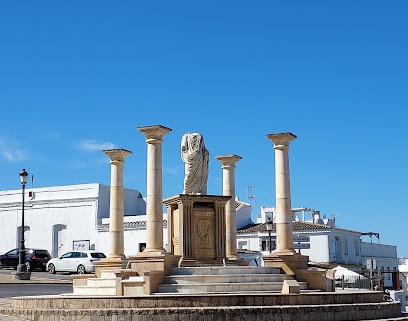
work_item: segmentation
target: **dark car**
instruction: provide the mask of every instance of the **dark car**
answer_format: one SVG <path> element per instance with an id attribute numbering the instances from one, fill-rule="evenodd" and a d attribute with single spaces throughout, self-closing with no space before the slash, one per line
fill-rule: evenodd
<path id="1" fill-rule="evenodd" d="M 51 257 L 48 251 L 44 249 L 40 249 L 26 248 L 25 251 L 25 264 L 28 271 L 36 269 L 39 269 L 46 272 L 46 266 L 47 262 L 51 259 Z M 0 256 L 0 268 L 12 268 L 16 269 L 19 262 L 19 249 L 13 249 Z"/>

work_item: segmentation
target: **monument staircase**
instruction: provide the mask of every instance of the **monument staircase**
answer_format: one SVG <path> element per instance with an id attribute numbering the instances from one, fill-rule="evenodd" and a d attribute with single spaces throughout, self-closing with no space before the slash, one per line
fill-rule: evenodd
<path id="1" fill-rule="evenodd" d="M 236 293 L 259 292 L 281 292 L 284 284 L 285 280 L 294 280 L 294 277 L 283 273 L 279 268 L 250 266 L 225 266 L 180 267 L 171 269 L 171 275 L 166 276 L 163 284 L 159 285 L 158 291 L 153 294 L 184 293 L 228 293 L 232 292 Z M 299 282 L 300 290 L 307 290 L 307 282 Z"/>
<path id="2" fill-rule="evenodd" d="M 281 269 L 269 267 L 245 266 L 236 266 L 232 265 L 220 266 L 209 266 L 189 267 L 176 267 L 171 269 L 171 274 L 164 277 L 164 282 L 158 286 L 158 291 L 151 295 L 186 293 L 221 293 L 272 292 L 281 293 L 285 282 L 295 280 L 293 276 L 282 273 Z M 142 293 L 143 277 L 137 275 L 131 270 L 123 269 L 119 271 L 115 270 L 102 270 L 99 278 L 87 276 L 86 283 L 73 286 L 73 295 L 138 295 Z M 307 291 L 308 287 L 306 282 L 298 282 L 299 291 Z"/>
<path id="3" fill-rule="evenodd" d="M 295 281 L 293 276 L 287 275 L 278 268 L 265 267 L 233 266 L 174 267 L 158 287 L 158 291 L 149 295 L 137 294 L 134 289 L 141 288 L 143 277 L 135 275 L 130 269 L 108 270 L 102 272 L 100 277 L 88 278 L 83 286 L 74 286 L 74 292 L 57 296 L 23 297 L 12 298 L 12 308 L 2 312 L 30 320 L 53 321 L 108 321 L 127 320 L 144 321 L 179 320 L 183 321 L 202 320 L 246 321 L 250 320 L 267 321 L 296 320 L 308 321 L 327 320 L 408 320 L 408 316 L 401 312 L 401 303 L 384 301 L 383 292 L 364 290 L 337 290 L 333 292 L 326 292 L 308 289 L 307 283 Z M 293 281 L 299 285 L 298 293 L 291 293 L 285 286 Z M 121 295 L 115 292 L 119 283 L 123 286 Z"/>

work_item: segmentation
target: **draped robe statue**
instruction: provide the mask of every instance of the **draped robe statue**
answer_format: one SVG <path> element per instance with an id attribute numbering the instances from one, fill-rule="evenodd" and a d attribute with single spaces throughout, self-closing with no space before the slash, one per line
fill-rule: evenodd
<path id="1" fill-rule="evenodd" d="M 182 135 L 181 146 L 181 157 L 185 165 L 184 189 L 182 194 L 188 194 L 207 195 L 208 164 L 209 158 L 209 153 L 205 146 L 204 139 L 200 133 L 189 133 Z"/>

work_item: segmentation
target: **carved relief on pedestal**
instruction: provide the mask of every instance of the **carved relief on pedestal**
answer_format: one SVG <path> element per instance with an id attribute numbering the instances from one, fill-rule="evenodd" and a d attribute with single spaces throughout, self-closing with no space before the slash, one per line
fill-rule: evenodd
<path id="1" fill-rule="evenodd" d="M 193 251 L 194 257 L 198 257 L 204 259 L 216 259 L 215 240 L 215 213 L 214 208 L 208 207 L 199 207 L 194 207 L 193 232 Z"/>

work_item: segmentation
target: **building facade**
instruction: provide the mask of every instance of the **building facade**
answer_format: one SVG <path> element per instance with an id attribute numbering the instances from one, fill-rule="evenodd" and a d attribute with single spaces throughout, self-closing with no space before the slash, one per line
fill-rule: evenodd
<path id="1" fill-rule="evenodd" d="M 292 209 L 293 217 L 292 216 L 294 247 L 296 251 L 309 257 L 309 265 L 313 266 L 330 268 L 340 265 L 348 267 L 356 271 L 370 273 L 375 276 L 383 276 L 385 285 L 393 283 L 392 273 L 398 270 L 397 246 L 380 244 L 378 236 L 376 244 L 372 239 L 372 235 L 377 237 L 379 233 L 365 233 L 336 227 L 334 214 L 330 219 L 325 216 L 321 217 L 319 211 L 303 207 Z M 267 231 L 265 223 L 269 220 L 273 223 L 276 217 L 274 207 L 262 207 L 257 219 L 257 223 L 253 223 L 238 229 L 237 236 L 237 245 L 239 250 L 254 252 L 259 251 L 260 256 L 264 255 L 275 249 L 276 243 L 276 227 L 274 223 L 271 231 Z M 370 235 L 370 242 L 365 242 L 363 238 Z"/>
<path id="2" fill-rule="evenodd" d="M 53 258 L 73 249 L 96 249 L 108 253 L 108 234 L 103 227 L 109 219 L 110 187 L 95 183 L 41 188 L 27 188 L 25 198 L 24 225 L 25 247 L 48 249 Z M 2 231 L 0 235 L 0 252 L 4 253 L 11 249 L 19 247 L 22 229 L 22 206 L 20 190 L 12 190 L 8 191 L 0 191 L 0 224 Z M 129 221 L 144 221 L 143 216 L 146 212 L 146 204 L 140 192 L 136 190 L 124 189 L 124 198 L 125 224 L 131 227 L 131 232 L 126 234 L 126 242 L 128 252 L 133 254 L 140 244 L 145 242 L 143 233 L 135 233 L 143 223 L 129 223 Z M 131 236 L 132 240 L 127 240 Z"/>

